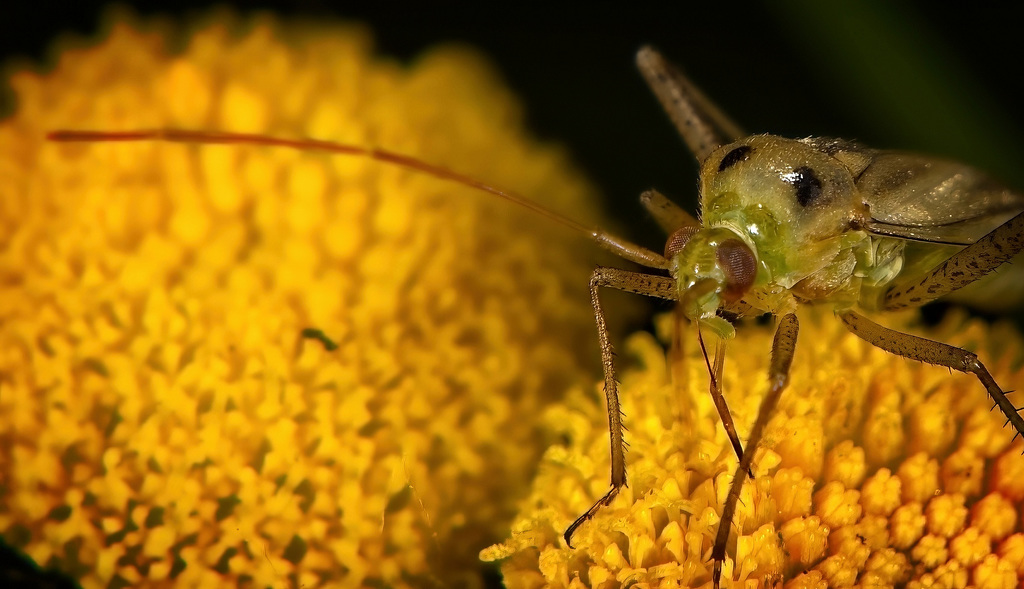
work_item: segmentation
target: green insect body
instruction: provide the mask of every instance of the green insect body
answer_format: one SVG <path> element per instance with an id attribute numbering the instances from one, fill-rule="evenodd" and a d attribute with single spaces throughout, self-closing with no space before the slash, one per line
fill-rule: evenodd
<path id="1" fill-rule="evenodd" d="M 871 312 L 882 307 L 882 296 L 895 283 L 916 279 L 966 244 L 970 244 L 1024 209 L 1024 197 L 997 186 L 980 173 L 960 164 L 909 154 L 871 150 L 848 141 L 816 138 L 797 140 L 758 134 L 718 148 L 703 161 L 700 172 L 701 228 L 692 233 L 669 256 L 685 314 L 726 339 L 734 334 L 731 324 L 717 317 L 718 311 L 740 300 L 754 312 L 780 315 L 792 312 L 802 303 L 829 303 L 843 309 L 857 307 Z M 738 240 L 753 259 L 754 277 L 736 273 L 718 252 L 723 242 Z"/>

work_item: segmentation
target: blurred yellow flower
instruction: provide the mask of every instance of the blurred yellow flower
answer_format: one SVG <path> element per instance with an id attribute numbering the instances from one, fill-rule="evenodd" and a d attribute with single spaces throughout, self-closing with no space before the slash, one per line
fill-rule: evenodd
<path id="1" fill-rule="evenodd" d="M 361 160 L 264 148 L 158 144 L 55 144 L 44 141 L 47 131 L 62 128 L 117 130 L 160 127 L 225 130 L 335 139 L 414 155 L 542 199 L 553 207 L 594 222 L 592 192 L 559 150 L 526 138 L 518 105 L 479 56 L 464 48 L 443 48 L 424 55 L 411 67 L 373 57 L 369 35 L 359 27 L 327 24 L 279 25 L 268 18 L 241 20 L 221 14 L 186 34 L 168 25 L 116 17 L 101 44 L 67 40 L 52 72 L 12 74 L 18 111 L 0 124 L 0 502 L 0 534 L 41 565 L 64 569 L 88 588 L 149 585 L 295 587 L 480 583 L 479 550 L 502 535 L 548 441 L 535 418 L 572 383 L 590 382 L 597 358 L 593 322 L 586 293 L 592 248 L 584 241 L 496 200 L 417 173 Z M 333 351 L 300 333 L 316 327 L 339 346 Z"/>
<path id="2" fill-rule="evenodd" d="M 722 578 L 724 586 L 844 587 L 851 586 L 960 587 L 1019 587 L 1024 575 L 1024 443 L 1013 436 L 975 378 L 891 356 L 855 338 L 824 311 L 805 312 L 790 381 L 754 460 L 755 480 L 745 483 Z M 672 363 L 652 335 L 635 334 L 624 349 L 621 393 L 629 444 L 629 489 L 577 531 L 572 550 L 560 539 L 564 527 L 606 490 L 608 466 L 606 421 L 599 390 L 585 390 L 545 412 L 544 423 L 562 431 L 569 445 L 552 447 L 545 454 L 531 497 L 523 502 L 510 538 L 481 552 L 484 561 L 500 560 L 507 587 L 666 587 L 711 586 L 710 552 L 736 462 L 707 391 L 707 371 L 693 338 L 681 361 Z M 772 328 L 745 325 L 729 349 L 724 388 L 742 440 L 752 423 L 765 390 Z M 1012 388 L 1024 382 L 1022 338 L 1009 325 L 990 325 L 955 314 L 926 335 L 978 351 L 999 383 Z M 892 317 L 890 323 L 917 332 L 912 314 Z M 667 316 L 661 325 L 666 333 L 672 328 Z"/>

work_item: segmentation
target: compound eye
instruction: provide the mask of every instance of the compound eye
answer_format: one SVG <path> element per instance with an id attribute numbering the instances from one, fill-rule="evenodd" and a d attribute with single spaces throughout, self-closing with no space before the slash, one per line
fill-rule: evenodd
<path id="1" fill-rule="evenodd" d="M 666 243 L 664 253 L 666 258 L 671 259 L 677 255 L 683 248 L 693 235 L 699 231 L 699 226 L 687 225 L 675 230 L 669 237 Z"/>
<path id="2" fill-rule="evenodd" d="M 753 285 L 757 273 L 756 259 L 752 251 L 743 241 L 733 238 L 722 240 L 716 251 L 716 260 L 723 271 L 727 280 L 722 295 L 729 302 L 740 300 L 750 289 Z"/>

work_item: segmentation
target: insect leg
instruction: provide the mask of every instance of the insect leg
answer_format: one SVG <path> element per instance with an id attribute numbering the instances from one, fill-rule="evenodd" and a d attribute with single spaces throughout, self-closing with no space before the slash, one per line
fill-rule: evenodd
<path id="1" fill-rule="evenodd" d="M 843 311 L 838 314 L 849 331 L 871 344 L 895 355 L 931 364 L 940 365 L 964 373 L 971 373 L 977 376 L 995 402 L 1003 412 L 1016 431 L 1014 437 L 1024 434 L 1024 419 L 1007 397 L 975 354 L 957 347 L 883 327 L 852 311 Z"/>
<path id="2" fill-rule="evenodd" d="M 716 348 L 714 359 L 714 366 L 713 373 L 717 383 L 721 383 L 723 378 L 726 349 L 726 340 L 719 338 Z"/>
<path id="3" fill-rule="evenodd" d="M 717 589 L 720 585 L 722 568 L 732 521 L 741 490 L 756 449 L 781 395 L 788 382 L 789 372 L 795 349 L 799 326 L 797 318 L 794 314 L 787 314 L 781 320 L 774 337 L 769 372 L 769 391 L 762 400 L 757 417 L 747 441 L 747 448 L 739 462 L 724 505 L 712 553 L 713 564 L 713 586 Z"/>
<path id="4" fill-rule="evenodd" d="M 677 69 L 666 61 L 657 51 L 650 47 L 644 47 L 638 53 L 636 59 L 638 68 L 677 128 L 692 153 L 700 164 L 715 148 L 747 136 L 744 132 L 716 106 Z"/>
<path id="5" fill-rule="evenodd" d="M 713 371 L 711 373 L 711 394 L 721 419 L 723 427 L 736 453 L 738 460 L 742 460 L 743 450 L 736 429 L 735 424 L 722 391 L 722 387 L 726 354 L 726 341 L 720 338 L 716 346 Z M 752 478 L 752 472 L 748 471 Z"/>
<path id="6" fill-rule="evenodd" d="M 601 507 L 609 504 L 626 483 L 622 415 L 619 403 L 614 368 L 614 354 L 610 341 L 606 322 L 599 298 L 599 288 L 608 287 L 637 294 L 671 300 L 678 299 L 675 281 L 668 277 L 633 272 L 615 268 L 597 267 L 592 274 L 590 282 L 591 299 L 597 327 L 602 360 L 609 427 L 611 460 L 611 489 L 589 509 L 575 520 L 565 531 L 564 538 L 568 546 L 572 548 L 571 539 L 576 529 L 592 517 Z"/>
<path id="7" fill-rule="evenodd" d="M 742 460 L 743 450 L 728 406 L 721 389 L 722 377 L 724 371 L 725 353 L 725 344 L 724 340 L 719 339 L 715 353 L 713 368 L 698 324 L 697 337 L 703 358 L 709 374 L 709 392 L 721 419 L 723 427 L 736 453 L 738 460 Z"/>
<path id="8" fill-rule="evenodd" d="M 680 305 L 676 305 L 672 313 L 673 326 L 673 330 L 670 349 L 670 373 L 672 382 L 676 389 L 677 393 L 681 396 L 687 385 L 688 381 L 687 372 L 684 366 L 683 360 L 686 354 L 686 345 L 684 337 L 684 325 L 689 322 L 686 318 Z"/>
<path id="9" fill-rule="evenodd" d="M 716 346 L 713 369 L 708 362 L 708 358 L 703 339 L 698 328 L 698 338 L 705 361 L 708 365 L 710 377 L 710 394 L 718 412 L 724 429 L 734 449 L 738 460 L 742 460 L 743 452 L 742 445 L 736 430 L 735 424 L 723 393 L 722 388 L 726 350 L 726 341 L 720 338 Z M 753 471 L 748 469 L 749 476 L 753 477 Z"/>
<path id="10" fill-rule="evenodd" d="M 883 308 L 889 310 L 922 305 L 977 280 L 1024 250 L 1024 213 L 1020 213 L 970 245 L 959 251 L 918 281 L 907 285 L 901 285 L 886 292 Z"/>
<path id="11" fill-rule="evenodd" d="M 644 192 L 640 195 L 640 202 L 665 232 L 669 234 L 684 226 L 699 227 L 699 222 L 684 209 L 680 207 L 656 190 L 651 189 Z"/>

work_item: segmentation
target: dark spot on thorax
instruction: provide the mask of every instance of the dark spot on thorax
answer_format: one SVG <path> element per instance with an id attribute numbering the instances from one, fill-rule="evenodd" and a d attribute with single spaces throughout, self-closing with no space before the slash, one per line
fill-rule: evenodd
<path id="1" fill-rule="evenodd" d="M 785 175 L 785 180 L 793 185 L 795 190 L 797 201 L 801 206 L 806 207 L 815 203 L 822 196 L 822 183 L 813 170 L 809 167 L 803 166 L 793 170 L 792 174 Z"/>
<path id="2" fill-rule="evenodd" d="M 749 158 L 749 154 L 754 150 L 750 145 L 743 145 L 733 149 L 724 156 L 719 165 L 718 171 L 721 172 L 741 161 L 745 161 Z"/>

